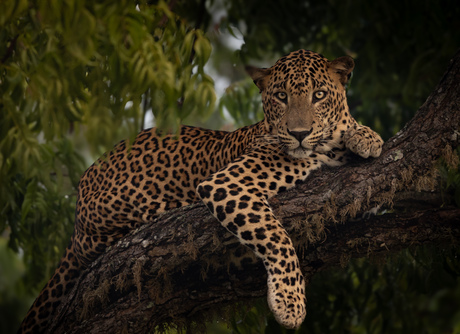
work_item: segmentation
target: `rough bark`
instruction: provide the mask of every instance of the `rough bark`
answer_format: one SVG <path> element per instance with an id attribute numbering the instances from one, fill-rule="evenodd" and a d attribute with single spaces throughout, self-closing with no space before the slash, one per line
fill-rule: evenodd
<path id="1" fill-rule="evenodd" d="M 271 199 L 270 203 L 297 245 L 299 255 L 307 281 L 319 270 L 346 263 L 349 258 L 394 251 L 420 244 L 452 245 L 460 238 L 460 209 L 449 203 L 449 195 L 440 189 L 437 167 L 441 158 L 449 165 L 456 166 L 459 158 L 454 152 L 460 141 L 460 53 L 457 53 L 438 86 L 410 122 L 395 136 L 386 143 L 380 159 L 360 160 L 340 168 L 323 169 L 312 174 L 304 184 Z M 245 252 L 209 213 L 203 205 L 198 204 L 165 213 L 149 224 L 133 232 L 99 258 L 80 278 L 76 287 L 63 303 L 50 331 L 54 333 L 81 333 L 122 332 L 143 333 L 171 322 L 181 325 L 188 325 L 192 319 L 200 319 L 202 312 L 209 316 L 227 306 L 250 301 L 266 295 L 266 277 L 263 266 L 259 263 L 238 270 L 228 265 L 233 252 Z M 380 214 L 369 217 L 368 211 Z"/>

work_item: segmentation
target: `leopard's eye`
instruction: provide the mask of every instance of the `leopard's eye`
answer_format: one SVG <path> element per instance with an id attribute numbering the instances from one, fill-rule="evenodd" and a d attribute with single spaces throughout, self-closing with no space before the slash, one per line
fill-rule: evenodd
<path id="1" fill-rule="evenodd" d="M 284 92 L 277 92 L 275 95 L 277 98 L 283 102 L 286 102 L 287 100 L 287 94 Z"/>
<path id="2" fill-rule="evenodd" d="M 316 91 L 313 96 L 314 98 L 314 102 L 318 101 L 322 99 L 326 96 L 326 92 L 322 91 Z"/>

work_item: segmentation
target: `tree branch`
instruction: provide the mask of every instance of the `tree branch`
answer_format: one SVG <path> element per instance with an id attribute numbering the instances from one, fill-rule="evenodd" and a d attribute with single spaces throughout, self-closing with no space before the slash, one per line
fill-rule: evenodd
<path id="1" fill-rule="evenodd" d="M 460 209 L 445 203 L 450 198 L 439 190 L 436 164 L 442 156 L 447 164 L 458 165 L 458 158 L 453 151 L 459 145 L 460 105 L 460 54 L 457 53 L 436 89 L 405 128 L 387 142 L 380 158 L 368 161 L 360 159 L 349 165 L 339 168 L 325 168 L 312 174 L 304 184 L 271 199 L 270 204 L 296 244 L 307 282 L 314 273 L 327 267 L 343 264 L 350 258 L 394 251 L 420 244 L 453 244 L 460 236 Z M 245 266 L 243 272 L 229 265 L 233 252 L 247 252 L 209 213 L 203 205 L 197 204 L 165 213 L 149 224 L 133 232 L 99 258 L 80 278 L 75 289 L 65 300 L 49 331 L 55 333 L 67 332 L 72 333 L 127 332 L 142 333 L 171 322 L 185 326 L 193 319 L 200 319 L 203 310 L 209 317 L 214 310 L 239 302 L 249 301 L 266 295 L 266 276 L 262 263 Z M 362 217 L 369 211 L 382 213 L 367 219 Z M 392 213 L 385 213 L 384 209 L 391 209 Z"/>

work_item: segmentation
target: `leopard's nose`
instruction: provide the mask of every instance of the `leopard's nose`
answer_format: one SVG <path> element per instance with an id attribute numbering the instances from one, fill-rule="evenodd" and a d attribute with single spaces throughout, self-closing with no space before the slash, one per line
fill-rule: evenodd
<path id="1" fill-rule="evenodd" d="M 311 134 L 312 130 L 313 129 L 306 131 L 292 131 L 288 130 L 288 133 L 299 141 L 300 144 L 307 136 Z"/>

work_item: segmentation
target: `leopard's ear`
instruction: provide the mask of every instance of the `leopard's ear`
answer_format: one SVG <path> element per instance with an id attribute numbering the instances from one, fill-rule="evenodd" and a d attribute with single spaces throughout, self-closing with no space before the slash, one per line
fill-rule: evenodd
<path id="1" fill-rule="evenodd" d="M 330 70 L 334 73 L 338 74 L 338 78 L 342 85 L 346 86 L 344 85 L 347 83 L 351 76 L 351 74 L 354 68 L 354 62 L 352 58 L 348 56 L 344 56 L 328 62 L 328 66 Z"/>
<path id="2" fill-rule="evenodd" d="M 247 73 L 250 75 L 254 82 L 261 92 L 267 87 L 271 72 L 271 69 L 263 68 L 258 68 L 250 66 L 246 66 L 245 68 Z"/>

